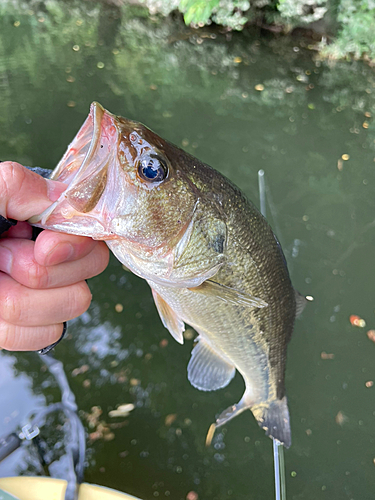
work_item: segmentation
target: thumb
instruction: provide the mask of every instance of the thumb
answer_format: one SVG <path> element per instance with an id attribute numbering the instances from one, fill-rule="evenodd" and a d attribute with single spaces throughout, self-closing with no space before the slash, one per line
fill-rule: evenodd
<path id="1" fill-rule="evenodd" d="M 42 211 L 49 207 L 51 203 L 57 200 L 67 186 L 63 183 L 46 179 L 27 169 L 16 162 L 7 161 L 0 163 L 0 215 L 21 221 L 27 220 L 33 215 Z"/>

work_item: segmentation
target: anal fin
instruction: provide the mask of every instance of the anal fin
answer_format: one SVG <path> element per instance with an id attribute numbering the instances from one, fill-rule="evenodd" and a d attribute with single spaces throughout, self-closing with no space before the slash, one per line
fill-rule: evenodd
<path id="1" fill-rule="evenodd" d="M 169 331 L 178 343 L 183 344 L 184 342 L 183 331 L 184 333 L 185 327 L 184 322 L 179 318 L 169 305 L 156 291 L 152 289 L 153 297 L 159 314 L 163 324 Z"/>
<path id="2" fill-rule="evenodd" d="M 204 391 L 213 391 L 227 386 L 234 376 L 235 374 L 235 367 L 226 360 L 201 337 L 198 337 L 198 342 L 193 349 L 188 366 L 188 379 L 193 386 Z"/>
<path id="3" fill-rule="evenodd" d="M 240 402 L 229 407 L 220 414 L 216 421 L 216 428 L 226 424 L 229 420 L 233 419 L 245 410 L 249 408 L 244 402 L 243 399 Z"/>

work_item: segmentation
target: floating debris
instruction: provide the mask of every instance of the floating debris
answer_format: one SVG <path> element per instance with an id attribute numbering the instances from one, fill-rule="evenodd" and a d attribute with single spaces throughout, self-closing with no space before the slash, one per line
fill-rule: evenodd
<path id="1" fill-rule="evenodd" d="M 254 86 L 255 90 L 259 91 L 263 91 L 264 89 L 264 85 L 260 84 L 258 84 Z"/>
<path id="2" fill-rule="evenodd" d="M 80 46 L 76 44 L 77 45 L 75 45 L 72 47 L 73 51 L 78 52 L 80 50 Z"/>
<path id="3" fill-rule="evenodd" d="M 324 351 L 322 352 L 321 353 L 321 359 L 327 360 L 328 359 L 334 359 L 335 355 L 332 353 L 327 353 Z"/>
<path id="4" fill-rule="evenodd" d="M 351 315 L 349 318 L 351 324 L 355 326 L 361 327 L 362 328 L 366 326 L 366 324 L 365 320 L 356 315 Z"/>
<path id="5" fill-rule="evenodd" d="M 234 63 L 238 64 L 242 62 L 242 58 L 240 57 L 235 57 L 233 61 L 234 61 Z"/>
<path id="6" fill-rule="evenodd" d="M 184 339 L 189 340 L 193 339 L 195 335 L 194 330 L 190 329 L 192 328 L 188 328 L 183 332 Z"/>
<path id="7" fill-rule="evenodd" d="M 89 365 L 85 364 L 80 367 L 73 369 L 72 373 L 71 373 L 73 377 L 74 377 L 80 374 L 86 373 L 89 369 Z"/>
<path id="8" fill-rule="evenodd" d="M 374 383 L 373 381 L 367 381 L 365 384 L 366 387 L 369 388 L 373 387 Z"/>
<path id="9" fill-rule="evenodd" d="M 198 498 L 198 493 L 194 491 L 191 491 L 187 494 L 186 499 L 187 500 L 198 500 L 199 496 Z"/>
<path id="10" fill-rule="evenodd" d="M 115 310 L 117 313 L 121 313 L 122 312 L 124 308 L 122 304 L 119 303 L 115 305 Z"/>
<path id="11" fill-rule="evenodd" d="M 159 347 L 165 348 L 168 344 L 168 340 L 166 339 L 162 339 L 159 344 L 161 346 Z"/>
<path id="12" fill-rule="evenodd" d="M 211 445 L 213 437 L 215 433 L 216 427 L 215 423 L 213 423 L 209 428 L 206 438 L 206 447 L 208 447 Z"/>
<path id="13" fill-rule="evenodd" d="M 105 66 L 106 65 L 102 62 L 100 60 L 97 64 L 97 68 L 99 69 L 103 69 Z"/>
<path id="14" fill-rule="evenodd" d="M 103 439 L 106 441 L 110 441 L 114 439 L 115 438 L 115 434 L 112 432 L 105 432 L 103 435 Z"/>
<path id="15" fill-rule="evenodd" d="M 177 414 L 175 413 L 173 414 L 168 414 L 165 418 L 165 424 L 167 427 L 171 426 L 172 423 L 176 420 L 177 416 Z"/>
<path id="16" fill-rule="evenodd" d="M 350 155 L 348 154 L 342 154 L 341 159 L 342 157 L 342 160 L 346 161 L 350 159 Z"/>
<path id="17" fill-rule="evenodd" d="M 128 416 L 129 414 L 128 412 L 126 413 L 116 410 L 111 410 L 113 411 L 109 411 L 108 416 L 111 418 L 121 417 Z"/>
<path id="18" fill-rule="evenodd" d="M 135 406 L 133 404 L 129 403 L 129 404 L 118 405 L 117 409 L 109 411 L 108 415 L 112 418 L 119 417 L 124 417 L 128 416 L 130 412 L 134 410 Z"/>
<path id="19" fill-rule="evenodd" d="M 339 411 L 336 416 L 335 418 L 335 422 L 339 425 L 342 426 L 348 419 L 348 417 L 341 411 Z"/>
<path id="20" fill-rule="evenodd" d="M 341 171 L 343 170 L 343 161 L 341 157 L 339 160 L 338 158 L 337 167 L 340 172 Z"/>
<path id="21" fill-rule="evenodd" d="M 375 330 L 368 330 L 367 334 L 368 338 L 374 342 L 375 342 Z"/>
<path id="22" fill-rule="evenodd" d="M 68 107 L 72 108 L 76 106 L 76 102 L 74 101 L 68 101 L 67 104 Z"/>
<path id="23" fill-rule="evenodd" d="M 124 412 L 128 412 L 128 413 L 134 410 L 135 407 L 134 404 L 130 403 L 125 404 L 119 405 L 117 409 Z"/>

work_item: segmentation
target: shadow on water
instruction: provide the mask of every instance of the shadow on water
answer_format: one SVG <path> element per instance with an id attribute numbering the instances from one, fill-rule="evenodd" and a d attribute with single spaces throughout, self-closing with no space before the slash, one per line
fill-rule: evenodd
<path id="1" fill-rule="evenodd" d="M 119 6 L 102 2 L 1 2 L 0 11 L 0 156 L 27 164 L 53 168 L 85 118 L 91 101 L 97 100 L 109 110 L 141 122 L 224 173 L 258 205 L 257 170 L 265 169 L 273 208 L 268 218 L 282 241 L 296 289 L 316 297 L 297 322 L 288 355 L 287 386 L 292 422 L 293 445 L 286 454 L 287 490 L 290 499 L 371 499 L 375 486 L 374 473 L 375 413 L 373 392 L 375 345 L 367 338 L 366 331 L 375 328 L 374 306 L 375 204 L 374 199 L 375 79 L 373 70 L 359 62 L 330 64 L 319 61 L 304 39 L 260 38 L 259 33 L 223 34 L 216 29 L 192 30 L 175 20 L 150 17 L 139 6 Z M 55 355 L 63 361 L 90 437 L 86 480 L 116 488 L 144 498 L 167 497 L 184 500 L 190 490 L 206 500 L 273 498 L 272 444 L 260 430 L 248 411 L 217 433 L 211 448 L 203 446 L 207 430 L 217 413 L 239 399 L 244 387 L 239 375 L 225 390 L 206 394 L 191 388 L 185 375 L 192 344 L 191 337 L 180 347 L 160 324 L 147 284 L 129 273 L 113 258 L 108 269 L 89 283 L 95 300 L 88 312 L 70 325 L 70 337 L 59 346 Z M 59 399 L 58 389 L 33 354 L 1 354 L 1 377 L 0 434 L 19 424 L 34 407 Z M 23 460 L 11 458 L 0 464 L 0 474 L 38 473 L 31 455 L 21 451 Z M 108 412 L 123 403 L 135 403 L 135 409 L 125 419 L 110 419 Z M 367 328 L 356 328 L 349 323 L 351 313 L 366 319 Z M 103 414 L 93 418 L 95 407 L 99 405 Z M 53 427 L 47 439 L 57 440 Z"/>

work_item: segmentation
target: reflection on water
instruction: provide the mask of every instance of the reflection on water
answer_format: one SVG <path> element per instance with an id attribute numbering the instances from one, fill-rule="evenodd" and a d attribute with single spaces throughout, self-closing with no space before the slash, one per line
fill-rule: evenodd
<path id="1" fill-rule="evenodd" d="M 222 171 L 257 203 L 257 170 L 262 167 L 267 174 L 269 219 L 283 244 L 296 288 L 316 298 L 297 323 L 289 351 L 286 382 L 292 421 L 293 446 L 286 454 L 288 493 L 291 498 L 371 499 L 375 487 L 374 472 L 375 413 L 373 392 L 375 345 L 365 333 L 375 327 L 374 307 L 375 203 L 374 199 L 375 79 L 373 69 L 358 62 L 329 64 L 316 60 L 305 39 L 259 38 L 258 33 L 223 34 L 213 29 L 195 32 L 174 21 L 146 17 L 136 5 L 119 7 L 105 2 L 50 2 L 0 3 L 0 159 L 14 159 L 30 165 L 54 167 L 85 118 L 91 101 L 98 100 L 109 110 L 145 123 L 163 136 Z M 203 444 L 216 409 L 224 409 L 243 393 L 243 381 L 238 375 L 226 390 L 204 394 L 188 385 L 186 368 L 193 342 L 190 335 L 183 346 L 178 345 L 160 323 L 147 284 L 124 270 L 113 258 L 105 274 L 89 281 L 95 300 L 88 313 L 71 324 L 70 337 L 59 346 L 55 354 L 63 360 L 90 436 L 86 479 L 147 498 L 164 497 L 183 499 L 192 491 L 205 500 L 273 498 L 271 442 L 262 433 L 248 411 L 217 433 L 209 450 Z M 58 390 L 32 354 L 1 355 L 0 435 L 20 422 L 34 406 L 59 399 Z M 112 419 L 107 412 L 129 402 L 136 406 L 127 417 Z M 0 464 L 0 475 L 17 472 L 13 457 Z M 366 328 L 354 327 L 348 319 L 354 313 L 367 320 Z M 56 434 L 51 427 L 48 438 L 52 442 Z M 17 419 L 4 420 L 18 410 Z M 27 455 L 21 468 L 29 468 Z M 29 394 L 31 383 L 36 396 Z"/>
<path id="2" fill-rule="evenodd" d="M 0 352 L 0 392 L 1 396 L 0 413 L 0 434 L 1 436 L 10 434 L 27 423 L 27 418 L 29 414 L 45 406 L 45 397 L 41 393 L 41 389 L 33 393 L 32 382 L 25 371 L 20 371 L 15 367 L 16 359 L 14 356 L 6 355 Z M 1 476 L 14 475 L 21 473 L 34 463 L 29 454 L 22 449 L 19 449 L 11 455 L 8 459 L 1 463 Z"/>

